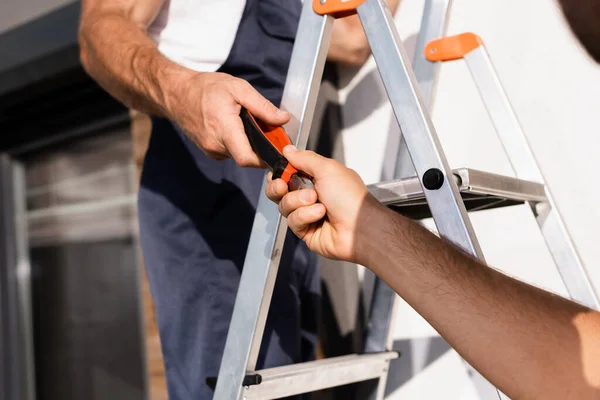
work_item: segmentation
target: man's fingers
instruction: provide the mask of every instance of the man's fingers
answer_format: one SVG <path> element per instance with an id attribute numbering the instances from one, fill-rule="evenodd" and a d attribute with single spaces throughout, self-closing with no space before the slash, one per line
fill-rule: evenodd
<path id="1" fill-rule="evenodd" d="M 321 203 L 317 203 L 309 206 L 298 208 L 287 217 L 289 227 L 291 228 L 294 233 L 299 234 L 306 231 L 306 230 L 310 225 L 319 221 L 326 215 L 326 207 Z"/>
<path id="2" fill-rule="evenodd" d="M 279 109 L 257 91 L 247 82 L 243 81 L 240 92 L 237 99 L 238 103 L 247 109 L 252 114 L 259 119 L 270 125 L 276 126 L 280 126 L 288 122 L 290 118 L 289 113 L 283 111 Z"/>
<path id="3" fill-rule="evenodd" d="M 337 162 L 324 157 L 312 151 L 304 151 L 298 150 L 293 146 L 289 145 L 284 148 L 283 154 L 290 163 L 296 168 L 313 176 L 318 176 L 323 169 Z"/>
<path id="4" fill-rule="evenodd" d="M 317 202 L 317 192 L 313 189 L 303 189 L 288 193 L 282 198 L 279 204 L 279 209 L 281 214 L 286 217 L 297 209 L 311 205 Z"/>
<path id="5" fill-rule="evenodd" d="M 268 179 L 269 183 L 266 189 L 266 194 L 269 199 L 275 203 L 279 203 L 284 196 L 288 193 L 288 185 L 281 179 L 271 180 L 272 173 L 269 173 Z"/>
<path id="6" fill-rule="evenodd" d="M 224 132 L 222 137 L 223 143 L 231 156 L 240 167 L 262 167 L 262 162 L 256 153 L 253 151 L 246 135 L 244 129 L 241 119 L 237 116 L 227 116 L 227 122 L 224 126 Z"/>

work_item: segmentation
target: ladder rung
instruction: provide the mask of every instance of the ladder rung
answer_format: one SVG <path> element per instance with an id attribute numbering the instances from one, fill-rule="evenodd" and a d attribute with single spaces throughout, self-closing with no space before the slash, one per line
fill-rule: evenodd
<path id="1" fill-rule="evenodd" d="M 464 201 L 467 210 L 474 211 L 514 205 L 528 201 L 537 202 L 546 201 L 545 188 L 543 184 L 465 168 L 453 170 L 455 179 Z M 369 186 L 370 192 L 382 203 L 397 210 L 401 213 L 414 218 L 424 218 L 431 217 L 421 185 L 417 177 L 402 179 L 377 183 Z"/>
<path id="2" fill-rule="evenodd" d="M 303 363 L 257 371 L 262 378 L 262 384 L 245 387 L 243 397 L 248 400 L 255 399 L 275 399 L 319 390 L 378 378 L 386 374 L 389 368 L 389 361 L 398 358 L 399 354 L 395 351 L 378 353 L 358 355 L 356 354 Z"/>

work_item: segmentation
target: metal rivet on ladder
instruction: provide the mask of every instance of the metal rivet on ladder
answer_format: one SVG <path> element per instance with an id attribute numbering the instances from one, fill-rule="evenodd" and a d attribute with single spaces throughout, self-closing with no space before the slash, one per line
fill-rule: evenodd
<path id="1" fill-rule="evenodd" d="M 326 0 L 320 0 L 320 4 L 325 4 L 326 2 Z"/>
<path id="2" fill-rule="evenodd" d="M 439 169 L 433 168 L 426 171 L 423 176 L 423 184 L 427 190 L 437 190 L 441 188 L 444 182 L 444 175 Z"/>

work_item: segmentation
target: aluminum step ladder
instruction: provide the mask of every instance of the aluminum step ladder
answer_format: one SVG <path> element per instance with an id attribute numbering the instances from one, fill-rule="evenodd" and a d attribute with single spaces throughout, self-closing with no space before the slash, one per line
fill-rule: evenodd
<path id="1" fill-rule="evenodd" d="M 513 111 L 499 82 L 480 39 L 474 35 L 446 38 L 427 44 L 425 54 L 431 63 L 463 58 L 467 61 L 517 176 L 513 178 L 466 169 L 450 170 L 390 12 L 384 0 L 305 0 L 282 102 L 282 108 L 290 112 L 292 118 L 285 128 L 298 148 L 306 146 L 326 57 L 334 18 L 354 12 L 358 13 L 416 172 L 414 177 L 379 183 L 368 188 L 381 202 L 415 218 L 432 216 L 440 234 L 480 260 L 484 259 L 466 211 L 526 203 L 530 204 L 572 299 L 597 309 L 598 301 L 581 262 L 557 211 Z M 390 347 L 390 320 L 394 296 L 385 284 L 379 292 L 388 292 L 392 301 L 372 305 L 365 354 L 352 355 L 257 371 L 256 365 L 287 226 L 277 209 L 263 194 L 259 202 L 214 395 L 215 400 L 272 399 L 363 381 L 376 380 L 364 398 L 383 399 L 390 361 L 399 357 Z M 490 399 L 503 396 L 481 376 L 477 385 L 481 398 Z"/>

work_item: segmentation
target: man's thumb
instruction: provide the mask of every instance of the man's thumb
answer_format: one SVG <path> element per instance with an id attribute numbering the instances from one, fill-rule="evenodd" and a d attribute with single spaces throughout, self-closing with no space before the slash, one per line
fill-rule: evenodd
<path id="1" fill-rule="evenodd" d="M 280 126 L 288 122 L 290 118 L 290 114 L 278 108 L 252 88 L 240 104 L 245 107 L 256 117 L 269 125 Z"/>

